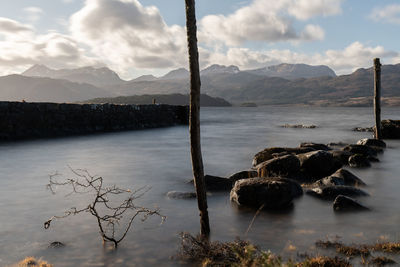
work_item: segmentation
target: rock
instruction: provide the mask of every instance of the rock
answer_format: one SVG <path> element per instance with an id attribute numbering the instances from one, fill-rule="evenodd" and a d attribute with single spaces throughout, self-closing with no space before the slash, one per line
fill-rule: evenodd
<path id="1" fill-rule="evenodd" d="M 359 145 L 364 145 L 377 147 L 386 148 L 386 144 L 383 140 L 373 139 L 365 138 L 360 140 L 356 143 Z"/>
<path id="2" fill-rule="evenodd" d="M 334 186 L 318 187 L 311 189 L 305 192 L 308 194 L 322 199 L 331 200 L 335 199 L 338 195 L 350 196 L 368 196 L 369 194 L 362 190 L 354 187 L 341 185 L 336 185 Z"/>
<path id="3" fill-rule="evenodd" d="M 352 153 L 348 151 L 338 150 L 331 150 L 333 151 L 329 151 L 332 155 L 335 160 L 339 162 L 343 165 L 348 165 L 348 158 L 352 155 L 353 155 Z"/>
<path id="4" fill-rule="evenodd" d="M 283 124 L 285 125 L 281 125 L 281 127 L 286 128 L 297 128 L 312 129 L 317 128 L 317 126 L 316 125 L 312 125 L 296 124 Z"/>
<path id="5" fill-rule="evenodd" d="M 298 196 L 300 189 L 302 193 L 301 186 L 294 181 L 282 178 L 249 178 L 251 179 L 240 180 L 236 182 L 230 193 L 230 199 L 240 205 L 248 206 L 256 208 L 260 208 L 262 206 L 267 209 L 277 209 L 289 207 L 292 203 L 294 197 Z"/>
<path id="6" fill-rule="evenodd" d="M 379 162 L 381 161 L 377 158 L 372 156 L 369 156 L 367 157 L 368 161 L 373 162 Z"/>
<path id="7" fill-rule="evenodd" d="M 353 154 L 361 154 L 367 156 L 377 156 L 377 151 L 369 146 L 363 145 L 356 145 L 352 144 L 343 148 L 342 150 L 351 152 Z"/>
<path id="8" fill-rule="evenodd" d="M 271 148 L 267 148 L 262 151 L 258 152 L 253 158 L 253 162 L 252 165 L 255 166 L 263 162 L 271 159 L 277 156 L 282 156 L 285 154 L 299 154 L 314 151 L 314 149 L 307 147 L 293 148 L 273 147 Z"/>
<path id="9" fill-rule="evenodd" d="M 167 193 L 167 197 L 173 199 L 191 199 L 196 198 L 196 193 L 194 192 L 185 192 L 171 191 Z"/>
<path id="10" fill-rule="evenodd" d="M 258 172 L 255 170 L 245 170 L 233 174 L 228 177 L 227 179 L 229 179 L 232 183 L 233 185 L 237 180 L 244 179 L 258 177 Z"/>
<path id="11" fill-rule="evenodd" d="M 300 166 L 302 172 L 307 174 L 314 178 L 319 178 L 327 176 L 331 174 L 342 166 L 338 166 L 331 153 L 323 150 L 317 150 L 319 151 L 314 151 L 302 154 L 296 155 L 300 161 Z"/>
<path id="12" fill-rule="evenodd" d="M 65 244 L 61 242 L 57 241 L 52 242 L 48 247 L 51 248 L 60 248 L 65 247 Z"/>
<path id="13" fill-rule="evenodd" d="M 362 132 L 374 132 L 374 127 L 356 127 L 352 129 L 353 131 Z"/>
<path id="14" fill-rule="evenodd" d="M 232 181 L 226 178 L 215 176 L 209 175 L 205 175 L 204 177 L 205 179 L 206 189 L 212 191 L 218 191 L 231 190 L 233 184 Z"/>
<path id="15" fill-rule="evenodd" d="M 344 185 L 353 186 L 365 186 L 366 184 L 359 178 L 355 175 L 353 174 L 349 171 L 341 168 L 341 169 L 338 170 L 333 174 L 330 176 L 342 179 Z"/>
<path id="16" fill-rule="evenodd" d="M 324 144 L 321 144 L 309 142 L 304 142 L 306 143 L 302 143 L 301 142 L 300 147 L 306 147 L 313 148 L 315 150 L 323 150 L 327 151 L 332 149 L 331 148 Z"/>
<path id="17" fill-rule="evenodd" d="M 257 171 L 259 177 L 266 177 L 277 176 L 286 177 L 297 174 L 300 170 L 300 161 L 296 156 L 292 155 L 287 155 L 272 159 L 271 159 L 260 164 L 256 166 Z"/>
<path id="18" fill-rule="evenodd" d="M 332 142 L 327 145 L 332 148 L 333 147 L 343 147 L 349 145 L 348 143 L 338 142 Z"/>
<path id="19" fill-rule="evenodd" d="M 382 120 L 381 123 L 381 129 L 382 137 L 385 139 L 399 139 L 400 137 L 400 120 Z"/>
<path id="20" fill-rule="evenodd" d="M 315 187 L 333 186 L 338 185 L 345 185 L 344 182 L 344 180 L 338 177 L 330 176 L 323 178 L 315 182 L 313 185 Z"/>
<path id="21" fill-rule="evenodd" d="M 349 166 L 352 167 L 357 168 L 370 167 L 371 165 L 368 159 L 368 157 L 362 154 L 355 154 L 349 158 Z"/>
<path id="22" fill-rule="evenodd" d="M 359 211 L 368 210 L 370 209 L 362 205 L 357 201 L 356 200 L 346 196 L 342 195 L 338 195 L 335 199 L 333 205 L 334 212 L 335 211 Z"/>

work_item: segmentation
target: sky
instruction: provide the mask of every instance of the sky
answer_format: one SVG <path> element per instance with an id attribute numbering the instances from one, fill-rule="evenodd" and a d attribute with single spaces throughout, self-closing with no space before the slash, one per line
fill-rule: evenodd
<path id="1" fill-rule="evenodd" d="M 372 59 L 378 56 L 383 64 L 400 64 L 400 1 L 394 0 L 196 0 L 196 6 L 200 62 L 202 68 L 215 64 L 238 66 L 241 70 L 259 68 L 282 63 L 303 63 L 313 65 L 326 65 L 332 68 L 338 75 L 347 74 L 361 67 L 366 68 L 372 66 Z M 34 64 L 42 64 L 55 69 L 89 66 L 101 67 L 107 66 L 115 71 L 124 79 L 132 79 L 142 75 L 152 74 L 159 76 L 177 68 L 188 68 L 185 22 L 185 0 L 14 0 L 12 1 L 0 1 L 0 75 L 20 73 Z"/>

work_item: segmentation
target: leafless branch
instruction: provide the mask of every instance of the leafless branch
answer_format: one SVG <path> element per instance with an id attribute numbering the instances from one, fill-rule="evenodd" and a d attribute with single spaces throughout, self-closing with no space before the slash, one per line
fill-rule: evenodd
<path id="1" fill-rule="evenodd" d="M 87 170 L 81 169 L 75 169 L 69 168 L 75 177 L 67 179 L 60 182 L 56 178 L 63 176 L 58 173 L 53 174 L 49 176 L 49 183 L 46 187 L 55 195 L 57 187 L 64 186 L 69 186 L 71 190 L 67 195 L 68 196 L 75 194 L 86 194 L 93 193 L 93 200 L 85 206 L 79 208 L 75 207 L 65 211 L 63 215 L 53 216 L 43 224 L 45 229 L 49 228 L 53 220 L 63 219 L 72 215 L 76 215 L 84 212 L 88 212 L 96 218 L 98 225 L 100 234 L 104 242 L 113 242 L 116 247 L 125 238 L 133 223 L 136 217 L 140 217 L 141 221 L 145 221 L 151 216 L 155 215 L 161 217 L 161 224 L 165 221 L 166 217 L 161 214 L 158 209 L 151 209 L 134 205 L 135 200 L 141 197 L 151 189 L 147 187 L 143 187 L 133 190 L 120 188 L 115 185 L 106 187 L 104 184 L 104 179 L 100 176 L 93 176 Z M 128 195 L 123 201 L 116 204 L 111 203 L 110 197 L 117 196 L 123 196 Z M 124 228 L 117 231 L 125 215 L 128 218 Z"/>

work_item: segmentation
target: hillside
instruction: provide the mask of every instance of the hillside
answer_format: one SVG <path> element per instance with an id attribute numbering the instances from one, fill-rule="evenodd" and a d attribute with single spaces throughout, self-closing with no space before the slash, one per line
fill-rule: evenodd
<path id="1" fill-rule="evenodd" d="M 82 103 L 95 103 L 99 104 L 102 103 L 125 104 L 152 104 L 154 98 L 157 104 L 182 105 L 189 105 L 189 95 L 177 94 L 172 94 L 166 95 L 156 94 L 154 95 L 141 95 L 125 96 L 121 96 L 113 98 L 97 98 L 84 101 Z M 216 107 L 231 106 L 231 104 L 225 100 L 221 98 L 214 98 L 204 94 L 202 94 L 200 100 L 202 106 L 209 106 Z"/>
<path id="2" fill-rule="evenodd" d="M 281 64 L 259 69 L 242 71 L 235 66 L 212 65 L 201 71 L 202 93 L 212 97 L 222 98 L 236 105 L 248 102 L 256 103 L 257 105 L 272 104 L 321 105 L 347 105 L 354 106 L 367 105 L 371 103 L 370 99 L 373 94 L 373 75 L 372 68 L 366 69 L 359 69 L 351 74 L 338 76 L 327 66 L 313 66 L 302 64 Z M 3 82 L 0 86 L 0 97 L 4 100 L 11 100 L 25 99 L 33 101 L 79 101 L 103 97 L 154 95 L 187 94 L 189 90 L 189 72 L 183 68 L 172 71 L 161 77 L 146 75 L 130 81 L 121 80 L 114 72 L 108 69 L 98 69 L 90 67 L 70 70 L 53 70 L 43 66 L 37 65 L 23 73 L 34 77 L 27 77 L 19 75 L 2 77 Z M 400 64 L 382 66 L 382 96 L 389 100 L 390 105 L 397 105 L 396 97 L 400 97 Z M 62 79 L 38 78 L 43 75 L 54 76 L 62 76 Z"/>
<path id="3" fill-rule="evenodd" d="M 23 100 L 33 102 L 72 102 L 84 100 L 94 96 L 105 97 L 114 96 L 116 95 L 104 89 L 88 84 L 76 83 L 65 80 L 37 77 L 28 77 L 20 75 L 9 75 L 7 76 L 0 77 L 0 101 L 21 101 Z"/>

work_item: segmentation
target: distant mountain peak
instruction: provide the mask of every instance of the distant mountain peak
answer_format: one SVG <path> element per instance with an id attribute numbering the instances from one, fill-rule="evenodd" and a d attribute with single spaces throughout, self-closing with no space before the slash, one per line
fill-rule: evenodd
<path id="1" fill-rule="evenodd" d="M 45 75 L 46 75 L 50 74 L 53 70 L 44 65 L 40 64 L 35 64 L 23 72 L 22 75 L 27 76 L 38 76 L 42 77 Z"/>
<path id="2" fill-rule="evenodd" d="M 88 66 L 71 69 L 57 69 L 59 70 L 52 69 L 40 64 L 36 64 L 31 67 L 27 70 L 22 73 L 23 76 L 40 77 L 46 77 L 56 79 L 61 79 L 68 80 L 72 82 L 83 83 L 94 85 L 100 87 L 106 87 L 112 85 L 119 84 L 123 82 L 120 78 L 117 73 L 106 67 L 100 67 Z"/>
<path id="3" fill-rule="evenodd" d="M 174 70 L 173 70 L 169 72 L 165 75 L 160 78 L 161 79 L 184 79 L 189 77 L 189 71 L 187 69 L 183 68 L 179 68 Z"/>
<path id="4" fill-rule="evenodd" d="M 335 73 L 332 69 L 327 66 L 323 65 L 316 66 L 304 64 L 298 64 L 280 63 L 282 64 L 274 65 L 270 66 L 252 70 L 248 70 L 247 72 L 258 75 L 270 77 L 278 77 L 288 79 L 310 78 L 327 76 L 332 77 L 336 77 Z"/>
<path id="5" fill-rule="evenodd" d="M 158 80 L 156 79 L 158 78 L 153 75 L 143 75 L 141 76 L 140 76 L 132 80 L 133 81 L 137 82 L 142 81 L 151 81 Z"/>
<path id="6" fill-rule="evenodd" d="M 228 66 L 216 64 L 213 64 L 206 68 L 201 71 L 201 75 L 209 75 L 216 74 L 227 73 L 232 74 L 240 72 L 240 69 L 236 66 L 232 65 Z"/>

